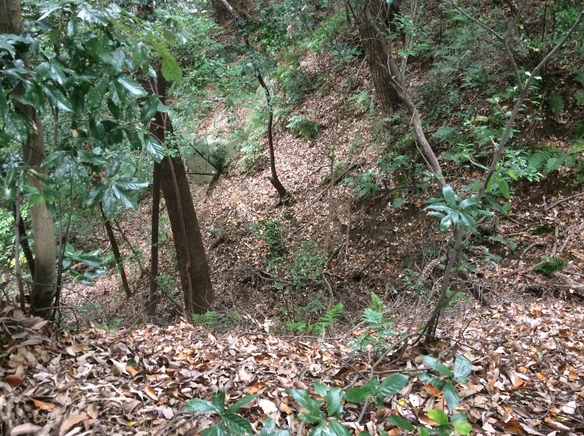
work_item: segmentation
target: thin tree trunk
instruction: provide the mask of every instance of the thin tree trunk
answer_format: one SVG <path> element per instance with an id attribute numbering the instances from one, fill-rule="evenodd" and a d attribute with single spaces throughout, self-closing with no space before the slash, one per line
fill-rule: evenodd
<path id="1" fill-rule="evenodd" d="M 100 200 L 99 205 L 100 210 L 103 220 L 106 231 L 114 256 L 120 275 L 122 282 L 123 287 L 127 298 L 131 298 L 131 291 L 127 279 L 123 263 L 123 260 L 121 256 L 116 238 L 111 225 L 110 221 L 107 217 L 104 211 L 102 202 Z"/>
<path id="2" fill-rule="evenodd" d="M 26 227 L 24 221 L 19 213 L 17 213 L 17 205 L 16 202 L 13 206 L 13 213 L 15 220 L 18 224 L 19 235 L 20 243 L 24 255 L 27 261 L 27 265 L 31 276 L 34 278 L 35 274 L 34 256 L 28 241 L 28 237 Z"/>
<path id="3" fill-rule="evenodd" d="M 159 225 L 160 203 L 160 188 L 161 164 L 155 161 L 153 171 L 153 189 L 152 204 L 151 227 L 151 275 L 150 290 L 148 308 L 148 315 L 154 317 L 156 312 L 156 307 L 158 300 L 157 292 L 158 288 L 157 278 L 158 274 L 159 252 Z"/>
<path id="4" fill-rule="evenodd" d="M 47 317 L 51 314 L 47 309 L 52 303 L 55 292 L 56 239 L 53 224 L 53 218 L 43 200 L 40 204 L 33 205 L 30 211 L 34 239 L 35 267 L 31 298 L 32 302 L 32 312 Z M 45 156 L 45 148 L 42 121 L 32 106 L 23 104 L 13 99 L 15 106 L 31 119 L 35 132 L 30 132 L 26 141 L 23 145 L 23 156 L 25 165 L 34 169 L 38 172 Z M 0 0 L 0 33 L 23 34 L 23 21 L 20 0 Z M 42 191 L 44 185 L 38 180 L 28 175 L 28 183 Z M 12 94 L 20 94 L 25 90 L 19 85 Z M 29 61 L 25 56 L 21 56 L 27 66 Z"/>

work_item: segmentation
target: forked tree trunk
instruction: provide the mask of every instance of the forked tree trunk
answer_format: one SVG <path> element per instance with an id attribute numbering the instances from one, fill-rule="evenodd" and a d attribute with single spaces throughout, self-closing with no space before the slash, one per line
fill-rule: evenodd
<path id="1" fill-rule="evenodd" d="M 47 317 L 51 314 L 46 308 L 51 307 L 55 291 L 55 284 L 56 242 L 53 218 L 43 200 L 40 204 L 34 205 L 30 211 L 34 241 L 35 269 L 31 296 L 33 313 Z M 14 100 L 15 107 L 32 120 L 34 128 L 23 145 L 23 158 L 26 166 L 35 169 L 38 173 L 45 156 L 45 147 L 42 122 L 34 107 L 20 103 Z M 20 0 L 0 0 L 0 33 L 23 34 L 23 21 Z M 42 191 L 44 186 L 40 181 L 29 176 L 28 183 Z M 16 94 L 23 92 L 23 88 L 19 86 L 12 92 Z M 25 64 L 29 64 L 26 56 L 21 56 Z"/>
<path id="2" fill-rule="evenodd" d="M 378 27 L 383 29 L 387 27 L 390 12 L 384 0 L 366 0 L 360 8 L 359 15 L 360 15 L 359 32 L 372 78 L 376 96 L 379 102 L 383 114 L 390 115 L 400 100 L 392 85 L 392 79 L 387 67 L 387 54 L 384 48 L 384 43 L 367 17 L 370 13 L 378 24 Z"/>
<path id="3" fill-rule="evenodd" d="M 185 305 L 185 310 L 188 315 L 195 313 L 199 314 L 204 313 L 211 308 L 214 301 L 214 294 L 212 289 L 208 264 L 190 189 L 183 159 L 179 156 L 165 156 L 161 162 L 160 183 L 165 200 L 172 231 L 179 268 Z M 153 135 L 162 143 L 166 140 L 166 132 L 173 132 L 171 121 L 166 113 L 157 112 L 155 120 L 151 129 Z M 158 75 L 157 91 L 160 99 L 164 104 L 166 89 L 166 81 L 159 70 Z"/>

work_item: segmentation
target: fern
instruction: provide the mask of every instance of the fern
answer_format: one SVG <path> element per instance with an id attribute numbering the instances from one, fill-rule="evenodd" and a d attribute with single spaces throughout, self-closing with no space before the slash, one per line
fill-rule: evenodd
<path id="1" fill-rule="evenodd" d="M 393 201 L 392 206 L 394 208 L 398 208 L 402 206 L 407 203 L 407 199 L 403 197 L 399 197 Z"/>
<path id="2" fill-rule="evenodd" d="M 447 140 L 456 134 L 456 130 L 454 128 L 447 126 L 441 126 L 432 136 L 432 138 L 442 142 Z"/>
<path id="3" fill-rule="evenodd" d="M 370 308 L 373 310 L 381 312 L 385 309 L 385 306 L 383 302 L 380 297 L 379 297 L 373 292 L 371 292 L 371 297 Z"/>
<path id="4" fill-rule="evenodd" d="M 574 95 L 575 98 L 578 104 L 583 105 L 584 103 L 584 90 L 578 90 Z"/>
<path id="5" fill-rule="evenodd" d="M 550 109 L 552 114 L 557 118 L 561 116 L 564 111 L 565 103 L 563 95 L 559 94 L 552 94 L 548 99 L 548 105 Z"/>
<path id="6" fill-rule="evenodd" d="M 321 323 L 324 327 L 328 327 L 332 326 L 337 322 L 341 315 L 343 310 L 343 305 L 340 301 L 336 306 L 326 311 L 322 319 Z"/>
<path id="7" fill-rule="evenodd" d="M 584 85 L 584 71 L 581 71 L 577 73 L 574 78 L 574 81 L 579 83 L 583 85 Z"/>
<path id="8" fill-rule="evenodd" d="M 530 157 L 527 164 L 535 170 L 538 170 L 542 168 L 547 161 L 552 157 L 553 153 L 553 148 L 543 148 L 538 150 Z"/>
<path id="9" fill-rule="evenodd" d="M 550 256 L 543 256 L 545 261 L 537 265 L 532 269 L 535 271 L 540 272 L 546 275 L 550 275 L 555 272 L 561 271 L 565 265 L 565 261 L 561 258 L 557 256 L 552 257 Z"/>

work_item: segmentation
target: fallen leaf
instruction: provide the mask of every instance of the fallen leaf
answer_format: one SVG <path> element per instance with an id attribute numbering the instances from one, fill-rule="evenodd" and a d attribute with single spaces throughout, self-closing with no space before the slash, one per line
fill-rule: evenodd
<path id="1" fill-rule="evenodd" d="M 15 427 L 14 427 L 10 433 L 10 436 L 17 436 L 22 435 L 37 434 L 41 430 L 40 426 L 29 423 L 25 423 L 27 424 L 22 424 Z"/>
<path id="2" fill-rule="evenodd" d="M 149 387 L 145 387 L 143 390 L 149 398 L 150 398 L 155 401 L 158 399 L 156 394 L 153 388 Z"/>
<path id="3" fill-rule="evenodd" d="M 89 417 L 86 413 L 80 413 L 82 414 L 73 415 L 66 419 L 62 424 L 59 430 L 59 434 L 62 434 L 68 430 L 72 427 L 83 421 L 90 418 Z"/>
<path id="4" fill-rule="evenodd" d="M 39 409 L 49 411 L 55 408 L 56 406 L 55 404 L 51 403 L 49 403 L 34 399 L 32 399 L 33 402 Z"/>
<path id="5" fill-rule="evenodd" d="M 20 385 L 24 382 L 23 378 L 16 375 L 9 375 L 4 378 L 4 380 L 10 387 L 14 389 Z"/>

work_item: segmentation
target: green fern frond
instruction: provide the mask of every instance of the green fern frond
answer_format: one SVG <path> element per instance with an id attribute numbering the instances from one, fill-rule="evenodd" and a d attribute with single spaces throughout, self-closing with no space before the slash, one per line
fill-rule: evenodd
<path id="1" fill-rule="evenodd" d="M 549 148 L 542 148 L 533 153 L 533 154 L 528 161 L 528 165 L 535 170 L 541 169 L 548 160 L 552 157 L 553 153 L 553 149 Z"/>
<path id="2" fill-rule="evenodd" d="M 326 311 L 322 319 L 323 319 L 324 324 L 328 326 L 333 325 L 339 318 L 342 313 L 343 309 L 343 305 L 340 301 L 337 305 L 330 309 Z"/>
<path id="3" fill-rule="evenodd" d="M 377 296 L 374 292 L 371 292 L 371 297 L 370 308 L 375 311 L 382 312 L 384 311 L 385 307 L 385 306 L 381 298 Z"/>
<path id="4" fill-rule="evenodd" d="M 551 112 L 556 118 L 561 116 L 564 111 L 565 107 L 565 102 L 564 98 L 562 94 L 554 94 L 549 97 L 547 102 Z"/>
<path id="5" fill-rule="evenodd" d="M 565 261 L 558 256 L 550 257 L 552 256 L 543 256 L 545 261 L 537 265 L 532 269 L 535 271 L 540 272 L 546 275 L 550 275 L 555 272 L 561 271 L 565 265 Z"/>

